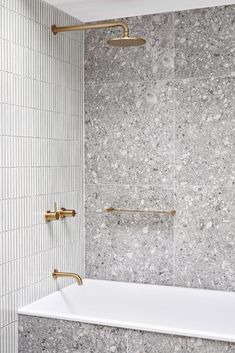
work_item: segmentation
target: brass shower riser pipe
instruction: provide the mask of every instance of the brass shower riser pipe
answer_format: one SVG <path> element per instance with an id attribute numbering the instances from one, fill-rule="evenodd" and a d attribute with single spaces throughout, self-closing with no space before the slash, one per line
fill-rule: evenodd
<path id="1" fill-rule="evenodd" d="M 53 27 L 51 28 L 53 33 L 56 34 L 60 32 L 73 31 L 82 30 L 97 29 L 110 28 L 117 27 L 121 27 L 123 31 L 123 36 L 125 37 L 129 37 L 129 28 L 127 24 L 127 23 L 120 21 L 116 21 L 112 22 L 108 22 L 92 23 L 87 23 L 79 25 L 71 26 L 58 27 L 55 25 L 51 26 Z"/>

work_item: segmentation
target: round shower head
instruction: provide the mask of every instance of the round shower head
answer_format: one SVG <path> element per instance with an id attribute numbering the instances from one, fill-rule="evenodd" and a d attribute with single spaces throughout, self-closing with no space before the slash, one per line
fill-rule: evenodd
<path id="1" fill-rule="evenodd" d="M 147 42 L 146 41 L 144 38 L 138 37 L 133 37 L 125 36 L 123 37 L 119 37 L 115 38 L 115 37 L 108 39 L 107 43 L 111 46 L 124 47 L 136 46 L 143 45 Z"/>

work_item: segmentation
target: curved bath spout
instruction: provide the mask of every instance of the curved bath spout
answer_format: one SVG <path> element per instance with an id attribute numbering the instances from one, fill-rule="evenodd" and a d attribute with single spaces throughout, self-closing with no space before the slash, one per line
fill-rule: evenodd
<path id="1" fill-rule="evenodd" d="M 59 277 L 70 277 L 75 279 L 78 285 L 83 285 L 83 281 L 81 277 L 77 274 L 68 272 L 60 272 L 56 269 L 55 269 L 52 274 L 53 278 L 56 279 Z"/>

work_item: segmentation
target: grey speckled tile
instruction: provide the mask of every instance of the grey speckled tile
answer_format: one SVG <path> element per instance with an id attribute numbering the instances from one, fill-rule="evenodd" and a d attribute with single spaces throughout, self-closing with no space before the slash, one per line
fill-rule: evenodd
<path id="1" fill-rule="evenodd" d="M 186 186 L 177 188 L 176 199 L 176 206 L 177 214 L 175 220 L 175 285 L 202 288 L 228 290 L 235 290 L 235 258 L 234 254 L 235 240 L 235 188 L 197 187 Z"/>
<path id="2" fill-rule="evenodd" d="M 127 48 L 117 48 L 108 46 L 106 42 L 109 37 L 121 36 L 120 29 L 89 31 L 85 33 L 85 80 L 86 84 L 94 83 L 121 82 L 139 81 L 142 80 L 146 81 L 173 77 L 174 71 L 173 31 L 173 23 L 172 14 L 158 14 L 149 16 L 136 17 L 124 19 L 130 25 L 130 35 L 135 36 L 144 36 L 147 41 L 146 45 L 142 46 Z"/>
<path id="3" fill-rule="evenodd" d="M 127 184 L 131 182 L 158 184 L 171 184 L 173 176 L 174 148 L 174 132 L 173 91 L 172 82 L 161 81 L 157 83 L 144 83 L 91 86 L 86 88 L 85 101 L 86 149 L 86 182 L 91 183 L 111 183 L 115 182 Z"/>
<path id="4" fill-rule="evenodd" d="M 87 275 L 96 278 L 116 279 L 143 282 L 172 284 L 173 271 L 177 285 L 231 290 L 235 288 L 233 250 L 235 246 L 234 233 L 233 201 L 230 195 L 234 195 L 235 175 L 235 153 L 234 48 L 234 5 L 166 14 L 146 16 L 128 19 L 133 34 L 146 35 L 148 46 L 129 49 L 110 48 L 103 44 L 105 39 L 117 31 L 93 31 L 86 34 L 86 91 L 85 95 L 86 123 L 86 179 L 87 209 L 86 214 L 87 248 Z M 115 204 L 119 206 L 141 206 L 140 199 L 150 206 L 158 205 L 167 208 L 172 206 L 172 186 L 177 185 L 177 215 L 173 242 L 173 221 L 149 216 L 125 215 L 105 215 L 98 212 L 102 207 Z M 174 75 L 174 56 L 172 47 L 173 21 L 175 25 L 175 80 Z M 146 191 L 141 185 L 162 185 Z"/>
<path id="5" fill-rule="evenodd" d="M 147 332 L 122 329 L 97 325 L 83 324 L 77 322 L 19 315 L 19 353 L 114 353 L 209 353 L 235 353 L 235 344 L 231 343 L 184 337 Z"/>
<path id="6" fill-rule="evenodd" d="M 168 210 L 173 208 L 174 199 L 172 190 L 162 188 L 146 186 L 139 186 L 115 185 L 111 186 L 91 185 L 87 185 L 86 190 L 86 277 L 111 280 L 152 283 L 172 284 L 173 268 L 173 221 L 172 217 L 151 215 L 127 214 L 126 213 L 116 214 L 102 213 L 103 208 L 112 206 L 116 207 L 135 208 L 156 208 L 162 210 Z"/>
<path id="7" fill-rule="evenodd" d="M 179 12 L 175 14 L 175 78 L 201 77 L 206 76 L 215 77 L 235 74 L 235 66 L 234 62 L 235 48 L 235 5 L 217 7 Z"/>
<path id="8" fill-rule="evenodd" d="M 206 80 L 204 79 L 196 80 L 192 79 L 186 80 L 177 80 L 175 86 L 176 108 L 176 183 L 181 184 L 186 184 L 203 185 L 201 184 L 213 185 L 230 186 L 235 184 L 235 93 L 235 79 L 231 78 L 222 78 Z"/>
<path id="9" fill-rule="evenodd" d="M 19 353 L 103 353 L 127 353 L 127 330 L 110 327 L 106 327 L 97 325 L 83 324 L 76 322 L 44 318 L 19 315 Z"/>
<path id="10" fill-rule="evenodd" d="M 167 335 L 138 331 L 129 331 L 128 344 L 128 353 L 235 353 L 235 344 L 224 342 L 205 340 L 203 339 L 181 337 L 179 336 Z"/>

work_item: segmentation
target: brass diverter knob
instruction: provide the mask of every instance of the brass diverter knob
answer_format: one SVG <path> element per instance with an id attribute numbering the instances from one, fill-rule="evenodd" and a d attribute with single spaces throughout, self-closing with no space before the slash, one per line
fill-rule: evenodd
<path id="1" fill-rule="evenodd" d="M 76 213 L 77 214 L 75 210 L 71 209 L 69 209 L 61 208 L 59 211 L 60 218 L 73 217 L 75 217 Z"/>
<path id="2" fill-rule="evenodd" d="M 50 222 L 55 220 L 59 220 L 60 216 L 59 212 L 55 212 L 47 211 L 45 213 L 45 218 L 46 222 Z"/>

